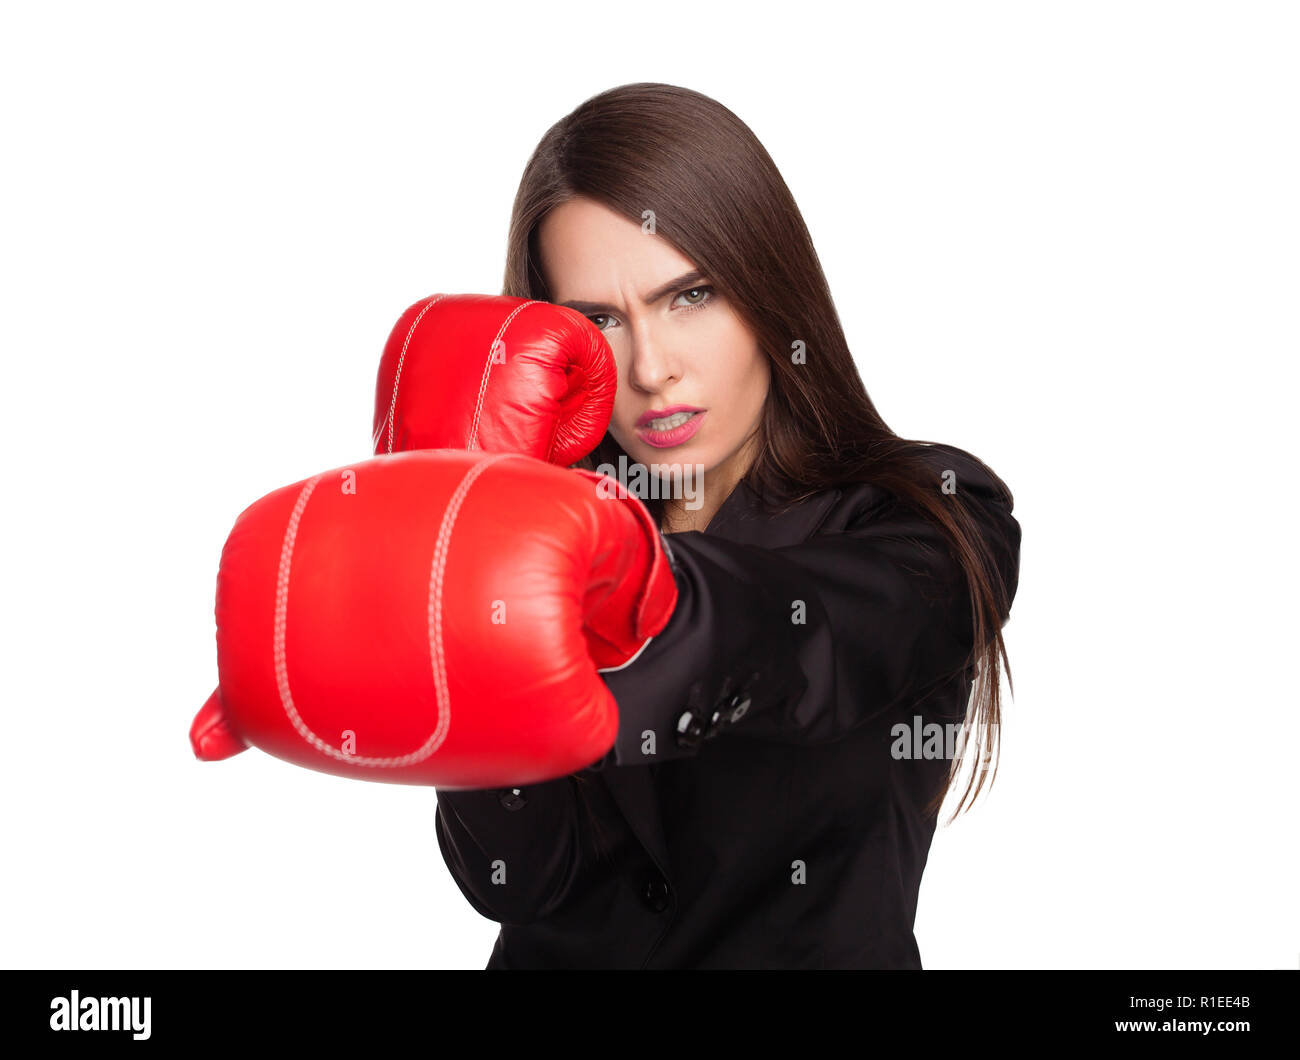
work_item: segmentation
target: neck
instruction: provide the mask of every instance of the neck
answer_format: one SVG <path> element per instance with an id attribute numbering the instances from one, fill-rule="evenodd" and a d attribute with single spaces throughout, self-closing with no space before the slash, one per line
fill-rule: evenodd
<path id="1" fill-rule="evenodd" d="M 668 498 L 665 503 L 662 530 L 668 534 L 690 531 L 704 531 L 753 462 L 756 438 L 752 436 L 742 449 L 714 469 L 702 475 L 697 485 L 699 492 L 699 507 L 687 508 L 685 498 Z"/>

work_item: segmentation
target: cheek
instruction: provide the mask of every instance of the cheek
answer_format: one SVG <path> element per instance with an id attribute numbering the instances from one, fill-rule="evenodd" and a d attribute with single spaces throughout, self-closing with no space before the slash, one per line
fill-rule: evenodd
<path id="1" fill-rule="evenodd" d="M 618 380 L 611 425 L 623 428 L 630 428 L 638 409 L 638 400 L 626 382 L 627 375 L 621 364 L 618 371 Z"/>
<path id="2" fill-rule="evenodd" d="M 770 367 L 766 358 L 758 348 L 755 338 L 745 330 L 738 329 L 730 335 L 726 345 L 719 344 L 718 348 L 734 351 L 729 355 L 716 361 L 716 375 L 712 382 L 715 390 L 730 407 L 737 411 L 751 411 L 762 404 L 766 397 L 770 379 Z"/>

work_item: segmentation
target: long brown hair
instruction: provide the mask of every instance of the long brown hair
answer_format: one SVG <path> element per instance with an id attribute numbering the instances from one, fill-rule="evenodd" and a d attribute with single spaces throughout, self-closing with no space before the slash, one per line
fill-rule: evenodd
<path id="1" fill-rule="evenodd" d="M 575 196 L 587 197 L 641 225 L 651 209 L 655 232 L 691 260 L 754 332 L 772 367 L 771 383 L 760 424 L 756 455 L 744 479 L 762 497 L 779 498 L 785 507 L 831 487 L 867 481 L 893 493 L 942 528 L 967 577 L 974 635 L 974 680 L 967 718 L 982 762 L 1000 726 L 1000 667 L 1010 670 L 1000 629 L 1008 608 L 1007 590 L 969 512 L 936 489 L 934 469 L 921 458 L 927 442 L 901 439 L 882 421 L 857 371 L 815 249 L 794 198 L 764 147 L 739 117 L 713 99 L 680 86 L 636 82 L 593 95 L 546 132 L 526 166 L 515 198 L 508 240 L 503 294 L 550 301 L 537 247 L 538 226 L 549 210 Z M 620 465 L 623 450 L 609 433 L 582 466 Z M 934 815 L 960 770 L 964 754 L 957 753 L 943 787 L 925 809 Z M 984 769 L 974 772 L 952 821 L 984 785 Z M 646 501 L 656 519 L 663 520 L 664 501 L 655 497 Z M 795 341 L 803 342 L 804 363 L 795 363 L 790 352 Z M 1012 494 L 985 468 L 1009 503 Z"/>

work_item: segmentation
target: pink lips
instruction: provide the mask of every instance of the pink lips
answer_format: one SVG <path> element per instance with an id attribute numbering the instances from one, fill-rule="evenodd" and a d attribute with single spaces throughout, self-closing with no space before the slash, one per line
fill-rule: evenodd
<path id="1" fill-rule="evenodd" d="M 694 436 L 701 426 L 707 411 L 692 406 L 678 405 L 662 410 L 649 410 L 638 419 L 635 427 L 637 435 L 643 442 L 657 448 L 671 448 L 682 444 Z M 646 425 L 652 420 L 673 415 L 680 412 L 695 413 L 684 424 L 667 431 L 652 430 Z"/>

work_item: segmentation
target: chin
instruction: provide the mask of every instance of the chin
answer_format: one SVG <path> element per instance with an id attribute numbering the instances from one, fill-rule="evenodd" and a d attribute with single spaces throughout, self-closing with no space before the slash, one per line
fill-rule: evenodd
<path id="1" fill-rule="evenodd" d="M 707 456 L 698 449 L 688 445 L 669 449 L 657 449 L 653 447 L 645 447 L 647 451 L 643 457 L 635 457 L 641 462 L 647 464 L 685 465 L 703 465 L 706 471 L 712 467 Z"/>

